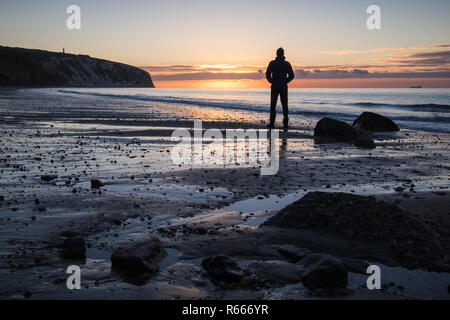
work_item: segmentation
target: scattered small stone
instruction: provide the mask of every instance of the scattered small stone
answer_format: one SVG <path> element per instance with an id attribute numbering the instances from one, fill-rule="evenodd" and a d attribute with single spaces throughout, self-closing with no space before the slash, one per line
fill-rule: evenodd
<path id="1" fill-rule="evenodd" d="M 30 298 L 32 295 L 33 294 L 32 291 L 28 290 L 27 289 L 24 293 L 24 297 L 26 298 Z"/>
<path id="2" fill-rule="evenodd" d="M 43 175 L 42 177 L 41 175 L 41 180 L 44 181 L 48 182 L 54 180 L 58 178 L 58 176 L 56 175 Z"/>

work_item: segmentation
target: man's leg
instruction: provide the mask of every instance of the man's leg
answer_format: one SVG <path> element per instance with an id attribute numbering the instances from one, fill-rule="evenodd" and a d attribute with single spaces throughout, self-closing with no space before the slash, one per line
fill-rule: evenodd
<path id="1" fill-rule="evenodd" d="M 271 95 L 270 114 L 270 121 L 269 126 L 274 127 L 276 116 L 276 106 L 278 98 L 279 90 L 277 89 L 272 88 L 271 91 Z"/>
<path id="2" fill-rule="evenodd" d="M 284 127 L 288 127 L 289 123 L 288 110 L 288 89 L 286 88 L 282 89 L 281 88 L 280 96 L 283 109 L 283 114 L 284 118 L 283 121 Z"/>

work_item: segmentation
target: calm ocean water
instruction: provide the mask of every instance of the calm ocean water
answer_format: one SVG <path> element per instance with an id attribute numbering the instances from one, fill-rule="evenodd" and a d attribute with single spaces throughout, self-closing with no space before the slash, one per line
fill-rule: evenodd
<path id="1" fill-rule="evenodd" d="M 450 89 L 327 89 L 300 89 L 289 89 L 289 103 L 290 113 L 312 119 L 316 119 L 326 116 L 332 117 L 346 121 L 351 121 L 364 111 L 373 111 L 384 115 L 396 121 L 401 127 L 428 131 L 445 132 L 450 132 Z M 269 89 L 175 89 L 121 88 L 71 89 L 45 89 L 59 93 L 67 93 L 81 95 L 91 95 L 114 99 L 129 99 L 170 104 L 174 103 L 199 107 L 215 107 L 219 108 L 247 110 L 258 112 L 268 112 L 269 96 Z"/>

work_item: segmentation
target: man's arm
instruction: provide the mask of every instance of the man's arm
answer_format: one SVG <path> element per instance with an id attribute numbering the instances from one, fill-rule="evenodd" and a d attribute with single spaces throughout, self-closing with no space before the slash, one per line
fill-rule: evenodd
<path id="1" fill-rule="evenodd" d="M 294 79 L 295 75 L 292 67 L 290 63 L 289 62 L 288 70 L 288 74 L 287 83 L 291 82 Z"/>
<path id="2" fill-rule="evenodd" d="M 269 63 L 269 64 L 266 71 L 266 78 L 269 83 L 272 83 L 273 79 L 272 74 L 272 63 Z"/>

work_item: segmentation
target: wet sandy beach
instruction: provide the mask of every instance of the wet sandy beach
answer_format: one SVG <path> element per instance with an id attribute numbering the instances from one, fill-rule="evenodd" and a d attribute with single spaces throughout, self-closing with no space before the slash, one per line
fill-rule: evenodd
<path id="1" fill-rule="evenodd" d="M 313 138 L 314 120 L 292 116 L 292 129 L 287 133 L 281 133 L 280 166 L 277 176 L 260 176 L 259 166 L 181 166 L 173 164 L 170 157 L 172 131 L 178 128 L 192 129 L 194 120 L 202 120 L 204 128 L 229 129 L 263 128 L 267 115 L 255 112 L 222 110 L 218 108 L 203 108 L 195 110 L 188 106 L 69 95 L 52 95 L 34 90 L 0 89 L 0 153 L 0 299 L 23 299 L 26 291 L 34 299 L 294 299 L 330 298 L 313 294 L 303 286 L 295 271 L 295 264 L 288 261 L 277 246 L 288 244 L 316 252 L 383 266 L 383 290 L 368 290 L 365 285 L 368 275 L 357 268 L 349 272 L 348 292 L 332 295 L 338 299 L 449 298 L 450 270 L 409 270 L 379 244 L 343 240 L 312 230 L 287 229 L 260 225 L 279 210 L 310 192 L 319 191 L 372 195 L 389 203 L 394 203 L 407 213 L 439 226 L 448 265 L 450 231 L 449 154 L 450 134 L 402 130 L 396 133 L 375 134 L 376 149 L 362 149 L 346 143 L 317 144 Z M 111 269 L 111 253 L 121 244 L 150 236 L 158 236 L 167 252 L 156 274 L 144 284 L 135 285 Z M 207 278 L 201 264 L 205 257 L 222 254 L 234 258 L 241 268 L 256 272 L 264 267 L 269 271 L 264 285 L 241 288 L 218 287 Z M 86 241 L 86 260 L 83 264 L 61 259 L 59 245 L 69 235 L 77 235 Z M 82 290 L 69 291 L 66 286 L 66 267 L 72 264 L 79 264 L 82 271 Z M 104 185 L 100 188 L 91 188 L 91 179 L 99 179 Z"/>

